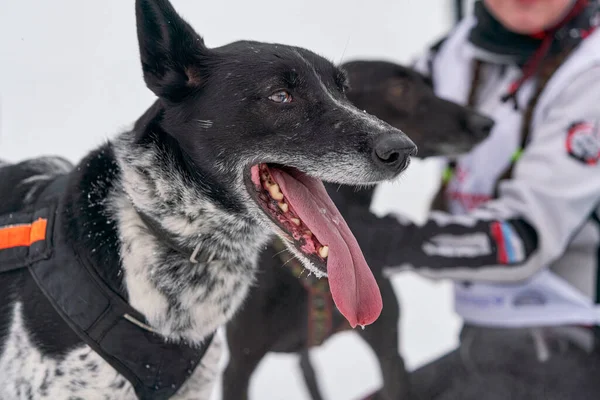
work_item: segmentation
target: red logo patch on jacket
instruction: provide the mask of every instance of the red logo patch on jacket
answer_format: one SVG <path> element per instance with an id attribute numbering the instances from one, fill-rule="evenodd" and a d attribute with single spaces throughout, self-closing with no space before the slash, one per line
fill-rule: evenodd
<path id="1" fill-rule="evenodd" d="M 566 147 L 568 154 L 572 157 L 588 165 L 596 165 L 600 159 L 600 139 L 598 133 L 598 127 L 596 124 L 582 121 L 578 121 L 570 126 L 567 134 Z"/>

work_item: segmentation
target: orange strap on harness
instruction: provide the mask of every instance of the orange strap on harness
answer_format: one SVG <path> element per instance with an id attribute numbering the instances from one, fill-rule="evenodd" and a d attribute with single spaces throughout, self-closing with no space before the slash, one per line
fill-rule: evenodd
<path id="1" fill-rule="evenodd" d="M 53 202 L 41 204 L 35 209 L 26 209 L 0 215 L 0 274 L 13 270 L 27 267 L 38 261 L 48 258 L 52 252 L 52 235 L 54 224 L 56 204 Z"/>
<path id="2" fill-rule="evenodd" d="M 8 225 L 10 226 L 0 227 L 0 250 L 18 247 L 28 247 L 32 244 L 39 241 L 45 240 L 46 236 L 47 219 L 43 218 L 39 218 L 32 223 L 28 224 Z"/>

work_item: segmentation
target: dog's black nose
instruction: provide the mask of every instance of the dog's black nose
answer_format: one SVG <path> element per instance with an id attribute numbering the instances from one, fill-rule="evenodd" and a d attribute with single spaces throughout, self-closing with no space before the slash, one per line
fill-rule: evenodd
<path id="1" fill-rule="evenodd" d="M 466 129 L 471 133 L 477 138 L 482 139 L 488 136 L 492 129 L 495 121 L 483 115 L 476 113 L 472 113 L 467 116 L 466 121 Z"/>
<path id="2" fill-rule="evenodd" d="M 395 172 L 400 172 L 408 166 L 411 156 L 415 156 L 417 153 L 417 147 L 407 136 L 395 134 L 383 134 L 377 138 L 374 145 L 373 156 L 374 160 L 380 165 Z"/>

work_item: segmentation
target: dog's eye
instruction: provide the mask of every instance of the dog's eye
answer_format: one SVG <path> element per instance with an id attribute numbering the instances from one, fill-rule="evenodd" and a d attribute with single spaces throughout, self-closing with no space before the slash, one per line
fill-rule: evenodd
<path id="1" fill-rule="evenodd" d="M 404 95 L 407 88 L 404 82 L 398 81 L 394 81 L 396 82 L 393 82 L 389 85 L 388 90 L 391 95 L 395 97 L 401 97 Z"/>
<path id="2" fill-rule="evenodd" d="M 288 103 L 292 102 L 292 95 L 286 91 L 279 91 L 269 96 L 270 100 L 277 103 Z"/>

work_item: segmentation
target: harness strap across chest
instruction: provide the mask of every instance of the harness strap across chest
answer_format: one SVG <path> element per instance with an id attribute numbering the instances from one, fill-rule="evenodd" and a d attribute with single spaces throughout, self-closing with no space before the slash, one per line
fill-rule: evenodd
<path id="1" fill-rule="evenodd" d="M 23 268 L 27 268 L 36 283 L 58 313 L 83 341 L 132 384 L 138 397 L 144 400 L 162 400 L 172 397 L 195 370 L 212 340 L 212 334 L 200 347 L 177 343 L 168 343 L 147 325 L 143 316 L 129 305 L 120 295 L 110 288 L 96 272 L 90 259 L 74 245 L 69 243 L 65 238 L 63 218 L 64 211 L 59 200 L 67 185 L 68 175 L 56 179 L 42 194 L 36 205 L 31 209 L 0 216 L 0 274 Z"/>

